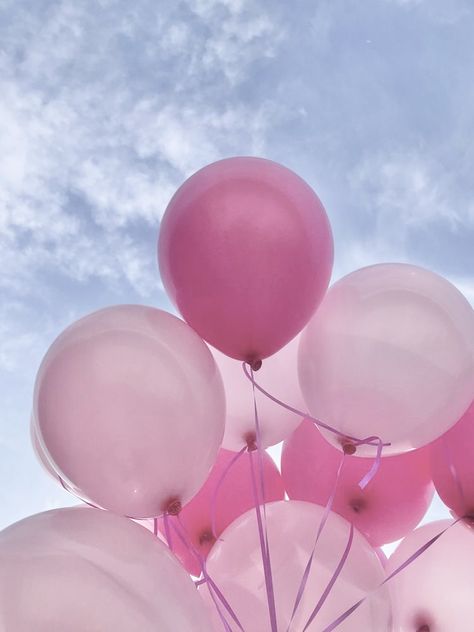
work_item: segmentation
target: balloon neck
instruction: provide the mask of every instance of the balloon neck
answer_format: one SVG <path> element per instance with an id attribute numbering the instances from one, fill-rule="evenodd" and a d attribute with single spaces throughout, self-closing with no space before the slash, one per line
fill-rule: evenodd
<path id="1" fill-rule="evenodd" d="M 430 619 L 430 617 L 429 616 L 423 615 L 422 616 L 418 616 L 415 621 L 416 632 L 431 632 L 432 628 L 430 624 L 426 621 Z"/>
<path id="2" fill-rule="evenodd" d="M 251 452 L 257 450 L 258 445 L 257 447 L 256 434 L 253 432 L 249 432 L 245 434 L 244 439 L 246 443 L 248 451 Z"/>
<path id="3" fill-rule="evenodd" d="M 349 504 L 352 510 L 357 514 L 358 514 L 365 509 L 366 505 L 365 501 L 362 499 L 358 498 L 350 501 Z"/>
<path id="4" fill-rule="evenodd" d="M 207 529 L 200 534 L 199 539 L 199 544 L 202 546 L 206 544 L 213 544 L 216 540 L 213 534 L 212 533 L 211 529 Z"/>
<path id="5" fill-rule="evenodd" d="M 463 516 L 462 521 L 468 526 L 474 528 L 474 510 L 470 510 Z"/>
<path id="6" fill-rule="evenodd" d="M 172 516 L 176 516 L 181 512 L 182 506 L 180 500 L 176 498 L 171 498 L 165 505 L 165 513 Z"/>
<path id="7" fill-rule="evenodd" d="M 245 362 L 251 367 L 252 371 L 256 372 L 257 371 L 262 367 L 262 359 L 248 358 Z"/>
<path id="8" fill-rule="evenodd" d="M 343 438 L 342 443 L 342 449 L 345 455 L 354 455 L 356 452 L 356 445 L 355 445 L 348 440 Z"/>

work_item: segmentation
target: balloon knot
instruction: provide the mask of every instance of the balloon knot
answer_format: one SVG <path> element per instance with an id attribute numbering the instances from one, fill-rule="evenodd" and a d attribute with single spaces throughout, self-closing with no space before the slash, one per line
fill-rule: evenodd
<path id="1" fill-rule="evenodd" d="M 245 441 L 249 452 L 257 450 L 256 434 L 253 432 L 249 432 L 244 435 L 244 439 Z"/>
<path id="2" fill-rule="evenodd" d="M 171 499 L 167 502 L 165 512 L 169 515 L 176 516 L 181 512 L 182 506 L 182 505 L 179 499 L 175 498 L 174 498 L 172 499 Z"/>
<path id="3" fill-rule="evenodd" d="M 426 622 L 430 620 L 430 617 L 425 614 L 416 617 L 415 622 L 416 632 L 430 632 L 432 628 L 429 622 Z"/>
<path id="4" fill-rule="evenodd" d="M 248 358 L 246 361 L 254 372 L 258 371 L 262 366 L 262 359 Z"/>
<path id="5" fill-rule="evenodd" d="M 343 441 L 342 439 L 342 448 L 345 455 L 354 455 L 356 452 L 356 445 L 355 445 L 345 438 Z"/>
<path id="6" fill-rule="evenodd" d="M 366 506 L 366 502 L 362 499 L 358 498 L 350 501 L 349 504 L 353 511 L 357 514 L 358 514 L 363 510 L 364 510 Z"/>
<path id="7" fill-rule="evenodd" d="M 199 539 L 199 543 L 201 546 L 208 543 L 213 543 L 215 542 L 215 538 L 210 529 L 207 529 L 200 534 Z"/>

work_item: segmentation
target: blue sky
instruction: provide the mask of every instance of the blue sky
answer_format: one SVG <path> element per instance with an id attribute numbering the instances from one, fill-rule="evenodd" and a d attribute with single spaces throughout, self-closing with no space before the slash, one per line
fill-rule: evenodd
<path id="1" fill-rule="evenodd" d="M 191 172 L 216 159 L 233 155 L 260 155 L 282 162 L 302 175 L 316 189 L 328 211 L 334 231 L 336 252 L 335 279 L 350 270 L 379 261 L 408 261 L 428 267 L 448 277 L 474 302 L 474 161 L 473 6 L 471 0 L 227 0 L 136 0 L 132 3 L 121 0 L 0 0 L 0 343 L 0 527 L 26 515 L 71 502 L 70 497 L 54 485 L 35 462 L 29 442 L 29 420 L 33 383 L 38 364 L 51 341 L 71 320 L 110 303 L 139 302 L 169 308 L 157 271 L 155 247 L 160 218 L 173 191 Z"/>

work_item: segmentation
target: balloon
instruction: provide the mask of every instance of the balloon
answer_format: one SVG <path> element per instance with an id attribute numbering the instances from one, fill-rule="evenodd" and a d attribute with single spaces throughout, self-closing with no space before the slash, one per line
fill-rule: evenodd
<path id="1" fill-rule="evenodd" d="M 431 479 L 430 456 L 429 448 L 423 448 L 401 455 L 383 457 L 376 475 L 362 491 L 358 484 L 371 467 L 371 459 L 346 455 L 337 487 L 332 509 L 351 522 L 365 535 L 374 548 L 400 539 L 417 526 L 430 505 L 434 491 Z M 305 420 L 284 444 L 281 463 L 282 475 L 289 498 L 308 501 L 325 506 L 332 493 L 342 456 L 340 451 L 327 442 L 312 422 Z"/>
<path id="2" fill-rule="evenodd" d="M 214 506 L 215 516 L 215 532 L 218 537 L 230 523 L 243 513 L 255 506 L 250 465 L 250 457 L 248 453 L 241 455 L 228 469 L 226 476 L 222 478 L 225 471 L 237 454 L 226 450 L 221 450 L 209 477 L 200 491 L 181 511 L 179 518 L 193 547 L 205 559 L 215 541 L 212 531 L 212 511 Z M 263 457 L 264 485 L 266 502 L 284 499 L 285 494 L 282 479 L 274 462 L 268 454 L 264 452 Z M 201 575 L 201 567 L 197 559 L 171 530 L 171 538 L 172 549 L 188 571 L 195 576 Z M 162 520 L 160 520 L 160 532 L 166 534 Z M 254 460 L 255 468 L 258 467 L 258 457 L 255 453 Z M 213 494 L 221 481 L 217 496 Z M 177 520 L 171 515 L 170 521 Z"/>
<path id="3" fill-rule="evenodd" d="M 226 420 L 223 446 L 230 450 L 239 451 L 249 438 L 255 436 L 255 423 L 252 384 L 244 374 L 240 361 L 229 358 L 215 349 L 211 349 L 222 376 L 226 395 Z M 298 339 L 297 337 L 276 354 L 264 362 L 255 379 L 266 390 L 298 409 L 306 408 L 300 389 L 297 374 L 297 359 Z M 273 402 L 265 396 L 256 392 L 262 446 L 267 447 L 279 443 L 293 431 L 301 421 L 300 417 Z"/>
<path id="4" fill-rule="evenodd" d="M 472 598 L 472 583 L 474 560 L 474 532 L 464 524 L 458 523 L 441 536 L 433 545 L 396 576 L 388 582 L 393 600 L 394 632 L 427 632 L 446 631 L 459 632 L 471 630 L 474 619 L 474 602 Z M 389 559 L 386 572 L 390 574 L 426 543 L 449 525 L 451 521 L 447 520 L 427 524 L 417 529 L 404 539 Z"/>
<path id="5" fill-rule="evenodd" d="M 376 553 L 384 569 L 386 567 L 388 560 L 388 559 L 385 553 L 381 547 L 377 547 L 373 549 Z"/>
<path id="6" fill-rule="evenodd" d="M 211 354 L 204 343 L 188 325 L 166 312 L 146 306 L 124 305 L 101 310 L 83 318 L 66 329 L 51 346 L 40 367 L 35 387 L 34 406 L 36 429 L 41 446 L 68 486 L 94 504 L 134 518 L 154 517 L 190 499 L 203 484 L 214 462 L 223 437 L 225 412 L 225 401 L 221 378 Z"/>
<path id="7" fill-rule="evenodd" d="M 32 447 L 35 455 L 37 459 L 42 466 L 45 471 L 57 481 L 58 481 L 58 475 L 53 468 L 53 467 L 47 458 L 39 441 L 36 434 L 35 426 L 33 416 L 30 421 L 30 438 Z"/>
<path id="8" fill-rule="evenodd" d="M 455 512 L 457 516 L 474 515 L 474 460 L 473 456 L 474 436 L 474 401 L 469 408 L 454 427 L 432 444 L 432 471 L 434 484 L 439 495 L 445 504 Z"/>
<path id="9" fill-rule="evenodd" d="M 184 318 L 204 339 L 230 357 L 252 363 L 272 355 L 290 341 L 307 323 L 326 291 L 332 269 L 333 249 L 331 230 L 324 208 L 313 190 L 297 175 L 283 166 L 268 160 L 251 157 L 235 157 L 216 162 L 198 171 L 178 189 L 167 208 L 161 224 L 158 247 L 159 268 L 165 288 Z"/>
<path id="10" fill-rule="evenodd" d="M 255 512 L 250 510 L 229 526 L 209 554 L 207 566 L 209 574 L 229 602 L 246 632 L 259 632 L 270 629 L 268 611 Z M 310 503 L 295 501 L 280 501 L 266 505 L 267 524 L 277 616 L 278 630 L 287 630 L 301 579 L 313 545 L 317 529 L 324 509 Z M 348 608 L 382 582 L 385 576 L 378 556 L 361 534 L 354 530 L 353 543 L 346 562 L 327 599 L 308 630 L 312 632 L 320 632 Z M 303 630 L 305 624 L 332 576 L 348 542 L 350 524 L 336 514 L 330 514 L 317 546 L 312 567 L 303 596 L 290 630 Z M 343 632 L 377 631 L 384 632 L 390 630 L 391 607 L 388 590 L 384 587 L 371 597 L 337 629 Z M 207 588 L 199 588 L 208 604 L 210 600 Z"/>
<path id="11" fill-rule="evenodd" d="M 71 632 L 105 632 L 128 632 L 135 630 L 142 632 L 208 631 L 212 625 L 192 582 L 164 545 L 145 530 L 126 519 L 103 511 L 86 508 L 74 508 L 49 511 L 25 519 L 0 532 L 0 630 L 7 632 L 48 632 L 64 630 Z"/>
<path id="12" fill-rule="evenodd" d="M 384 453 L 400 453 L 429 443 L 451 427 L 471 402 L 474 391 L 474 311 L 462 294 L 446 280 L 432 272 L 412 265 L 400 264 L 380 264 L 361 269 L 343 278 L 331 287 L 317 312 L 302 335 L 299 350 L 299 375 L 301 388 L 310 413 L 347 435 L 360 438 L 375 434 L 391 444 Z M 374 448 L 362 447 L 356 449 L 359 455 L 374 454 Z M 340 439 L 328 434 L 328 438 L 338 446 Z"/>

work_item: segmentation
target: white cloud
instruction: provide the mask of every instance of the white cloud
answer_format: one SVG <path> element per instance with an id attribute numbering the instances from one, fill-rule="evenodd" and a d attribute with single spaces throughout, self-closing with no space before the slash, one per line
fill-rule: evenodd
<path id="1" fill-rule="evenodd" d="M 222 78 L 244 78 L 250 65 L 275 47 L 276 29 L 268 16 L 258 15 L 247 2 L 208 2 L 188 3 L 208 30 L 191 32 L 182 15 L 145 2 L 124 11 L 122 3 L 102 1 L 102 21 L 97 29 L 92 2 L 79 4 L 65 0 L 37 12 L 10 7 L 13 14 L 9 27 L 3 26 L 0 90 L 3 96 L 0 111 L 0 220 L 1 252 L 0 286 L 25 293 L 33 276 L 53 270 L 75 279 L 126 280 L 143 297 L 149 296 L 157 285 L 154 253 L 143 251 L 144 244 L 130 232 L 130 227 L 147 226 L 156 231 L 169 198 L 185 176 L 205 164 L 228 154 L 231 147 L 241 146 L 247 154 L 262 151 L 268 111 L 265 104 L 250 109 L 237 101 L 228 103 Z M 139 56 L 134 70 L 127 55 L 122 55 L 122 47 L 133 47 Z M 160 76 L 172 76 L 175 67 L 177 82 L 161 91 Z M 199 78 L 205 74 L 214 98 L 207 100 Z M 228 13 L 229 19 L 218 29 L 217 4 Z M 222 91 L 222 104 L 214 90 Z"/>
<path id="2" fill-rule="evenodd" d="M 466 219 L 461 214 L 459 209 L 453 207 L 451 195 L 449 189 L 450 185 L 449 176 L 440 165 L 419 152 L 405 150 L 387 155 L 383 154 L 368 158 L 356 167 L 350 178 L 352 186 L 364 197 L 368 206 L 376 212 L 381 221 L 385 221 L 388 216 L 406 226 L 426 225 L 432 222 L 446 222 L 453 227 Z"/>

